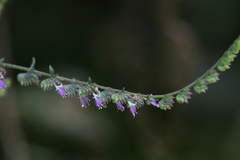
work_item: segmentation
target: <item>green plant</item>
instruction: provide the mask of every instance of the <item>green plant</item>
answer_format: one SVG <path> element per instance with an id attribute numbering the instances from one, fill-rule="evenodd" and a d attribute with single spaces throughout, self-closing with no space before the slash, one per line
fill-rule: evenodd
<path id="1" fill-rule="evenodd" d="M 103 86 L 97 84 L 92 82 L 91 78 L 86 82 L 75 79 L 71 79 L 55 74 L 54 69 L 49 65 L 49 73 L 39 71 L 34 68 L 35 62 L 35 58 L 32 59 L 32 63 L 29 68 L 4 62 L 4 58 L 0 58 L 0 90 L 4 91 L 4 89 L 11 83 L 4 79 L 6 72 L 5 68 L 9 68 L 21 70 L 27 72 L 18 74 L 17 78 L 22 86 L 27 86 L 33 84 L 39 84 L 44 91 L 49 90 L 55 88 L 59 95 L 60 95 L 64 98 L 70 96 L 75 96 L 79 97 L 80 101 L 82 107 L 86 107 L 89 103 L 90 99 L 89 98 L 92 94 L 95 104 L 99 109 L 106 108 L 108 103 L 112 102 L 116 104 L 117 108 L 122 111 L 124 111 L 124 103 L 129 108 L 134 117 L 137 113 L 136 109 L 143 106 L 144 104 L 151 105 L 158 107 L 161 109 L 165 110 L 169 109 L 173 106 L 174 100 L 179 103 L 187 103 L 192 93 L 191 90 L 192 86 L 195 92 L 199 94 L 207 90 L 209 84 L 216 83 L 219 79 L 219 72 L 222 72 L 230 68 L 231 63 L 237 55 L 240 49 L 240 36 L 234 42 L 218 61 L 205 73 L 197 79 L 190 84 L 183 88 L 174 92 L 161 95 L 157 95 L 143 94 L 126 91 L 123 89 L 121 90 Z M 41 81 L 39 79 L 40 76 L 49 77 Z M 64 84 L 67 82 L 69 84 Z"/>

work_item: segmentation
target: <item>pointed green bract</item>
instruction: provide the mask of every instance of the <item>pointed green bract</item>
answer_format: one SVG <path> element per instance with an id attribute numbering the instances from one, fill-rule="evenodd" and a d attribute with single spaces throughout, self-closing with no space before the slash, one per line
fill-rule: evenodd
<path id="1" fill-rule="evenodd" d="M 54 75 L 54 70 L 52 66 L 50 64 L 49 67 L 49 72 L 53 77 Z"/>

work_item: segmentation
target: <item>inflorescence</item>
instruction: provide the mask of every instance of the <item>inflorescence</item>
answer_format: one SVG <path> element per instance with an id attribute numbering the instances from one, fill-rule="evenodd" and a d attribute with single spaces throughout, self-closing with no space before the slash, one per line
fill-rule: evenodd
<path id="1" fill-rule="evenodd" d="M 49 73 L 42 72 L 34 69 L 35 59 L 33 58 L 31 66 L 29 68 L 11 64 L 3 62 L 4 58 L 0 58 L 0 91 L 4 91 L 7 86 L 6 81 L 4 78 L 7 72 L 5 68 L 11 68 L 26 71 L 25 73 L 21 73 L 17 75 L 17 79 L 22 86 L 28 86 L 34 84 L 40 85 L 41 88 L 45 91 L 55 89 L 58 94 L 63 98 L 67 97 L 71 97 L 75 96 L 79 98 L 80 103 L 82 107 L 86 107 L 90 104 L 90 99 L 93 99 L 96 106 L 98 109 L 106 108 L 109 102 L 115 103 L 118 110 L 123 111 L 128 108 L 132 115 L 135 117 L 137 113 L 137 109 L 145 105 L 143 104 L 151 105 L 164 110 L 171 109 L 173 106 L 174 100 L 179 103 L 188 103 L 188 101 L 191 97 L 192 93 L 191 90 L 191 86 L 195 92 L 199 94 L 204 92 L 205 93 L 208 88 L 208 84 L 216 83 L 219 79 L 219 71 L 222 72 L 230 68 L 231 63 L 239 52 L 240 48 L 240 36 L 235 41 L 219 60 L 204 74 L 196 80 L 187 86 L 177 91 L 170 93 L 162 95 L 141 94 L 125 91 L 125 89 L 121 90 L 106 87 L 92 83 L 90 77 L 87 83 L 79 80 L 62 77 L 54 73 L 54 69 L 49 65 Z M 38 77 L 45 76 L 47 78 L 40 81 Z M 69 83 L 62 83 L 67 82 Z"/>

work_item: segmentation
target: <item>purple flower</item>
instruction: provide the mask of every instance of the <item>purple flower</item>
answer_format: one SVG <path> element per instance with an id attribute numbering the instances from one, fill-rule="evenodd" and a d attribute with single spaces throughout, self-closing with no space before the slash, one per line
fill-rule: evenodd
<path id="1" fill-rule="evenodd" d="M 158 102 L 157 104 L 157 99 L 153 98 L 152 97 L 150 104 L 154 106 L 159 107 Z"/>
<path id="2" fill-rule="evenodd" d="M 88 105 L 90 100 L 89 100 L 88 96 L 80 96 L 79 99 L 80 97 L 80 102 L 82 106 L 82 107 L 86 107 Z"/>
<path id="3" fill-rule="evenodd" d="M 123 111 L 124 111 L 124 106 L 121 104 L 123 103 L 117 102 L 116 105 L 118 109 L 118 110 Z"/>
<path id="4" fill-rule="evenodd" d="M 137 115 L 136 109 L 135 105 L 136 107 L 136 103 L 131 103 L 133 102 L 128 101 L 128 106 L 129 104 L 130 111 L 135 118 L 136 113 Z"/>
<path id="5" fill-rule="evenodd" d="M 0 90 L 3 90 L 6 86 L 4 82 L 4 80 L 0 80 Z"/>
<path id="6" fill-rule="evenodd" d="M 102 107 L 102 101 L 99 94 L 94 94 L 93 92 L 93 94 L 94 98 L 93 96 L 95 103 L 95 105 L 100 109 L 102 109 L 101 105 Z"/>
<path id="7" fill-rule="evenodd" d="M 66 93 L 64 89 L 62 84 L 58 86 L 54 86 L 56 87 L 56 90 L 60 96 L 64 97 L 62 98 L 66 97 Z"/>

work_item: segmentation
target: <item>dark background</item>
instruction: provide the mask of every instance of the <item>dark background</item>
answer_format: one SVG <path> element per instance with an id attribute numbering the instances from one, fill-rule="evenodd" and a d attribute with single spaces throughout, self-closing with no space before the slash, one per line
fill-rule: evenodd
<path id="1" fill-rule="evenodd" d="M 51 64 L 60 75 L 85 81 L 90 77 L 98 84 L 120 89 L 124 87 L 129 91 L 151 94 L 163 94 L 177 90 L 187 85 L 200 76 L 212 66 L 237 37 L 239 33 L 240 21 L 239 0 L 233 0 L 107 0 L 40 0 L 9 0 L 4 9 L 0 23 L 0 58 L 4 56 L 6 62 L 26 66 L 30 65 L 32 56 L 36 58 L 36 69 L 48 72 L 48 65 Z M 15 77 L 20 71 L 7 69 L 8 73 L 6 77 L 11 78 L 13 83 L 8 95 L 0 100 L 0 159 L 7 160 L 133 160 L 236 160 L 240 159 L 240 124 L 239 75 L 240 61 L 238 57 L 232 65 L 231 69 L 221 74 L 219 82 L 210 86 L 206 94 L 194 94 L 188 104 L 174 104 L 172 111 L 163 111 L 151 106 L 146 106 L 138 110 L 138 114 L 135 119 L 127 109 L 124 113 L 117 111 L 115 104 L 109 104 L 107 109 L 99 110 L 92 104 L 86 109 L 81 107 L 76 97 L 63 99 L 53 91 L 45 92 L 38 86 L 20 87 Z"/>

